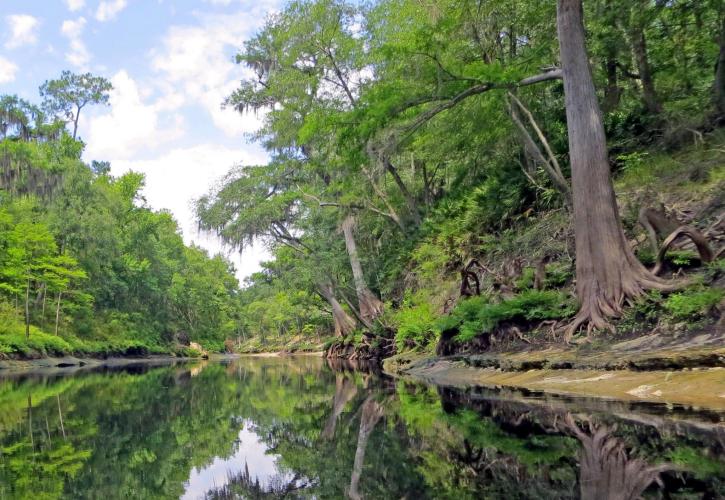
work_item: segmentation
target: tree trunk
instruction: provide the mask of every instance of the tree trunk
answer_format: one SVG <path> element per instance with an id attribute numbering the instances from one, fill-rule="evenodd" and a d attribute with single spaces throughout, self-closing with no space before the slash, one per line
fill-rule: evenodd
<path id="1" fill-rule="evenodd" d="M 371 396 L 363 403 L 361 420 L 351 480 L 348 494 L 351 499 L 358 500 L 363 498 L 359 490 L 359 483 L 361 478 L 367 444 L 371 433 L 384 413 L 382 405 L 376 401 Z"/>
<path id="2" fill-rule="evenodd" d="M 30 284 L 30 280 L 28 279 L 26 284 L 25 305 L 25 334 L 27 340 L 30 335 L 30 319 L 29 306 Z"/>
<path id="3" fill-rule="evenodd" d="M 509 109 L 512 120 L 519 130 L 525 149 L 535 162 L 539 163 L 547 174 L 550 180 L 554 186 L 561 195 L 568 210 L 571 210 L 572 202 L 572 198 L 571 189 L 568 182 L 562 172 L 557 159 L 547 140 L 534 118 L 533 115 L 514 94 L 509 93 L 509 97 L 512 102 Z M 516 107 L 528 118 L 529 123 L 535 131 L 546 153 L 546 155 L 535 141 L 524 124 Z"/>
<path id="4" fill-rule="evenodd" d="M 352 269 L 359 305 L 360 314 L 367 326 L 383 312 L 383 304 L 368 287 L 365 280 L 354 237 L 354 229 L 356 222 L 354 216 L 348 215 L 343 222 L 342 229 L 344 234 L 347 251 Z"/>
<path id="5" fill-rule="evenodd" d="M 723 18 L 721 26 L 719 41 L 720 50 L 716 68 L 716 71 L 714 87 L 714 96 L 716 108 L 720 117 L 725 117 L 725 18 Z"/>
<path id="6" fill-rule="evenodd" d="M 59 323 L 61 306 L 61 302 L 62 292 L 59 292 L 58 295 L 56 310 L 55 327 L 55 333 L 56 337 L 58 335 L 59 327 Z"/>
<path id="7" fill-rule="evenodd" d="M 603 111 L 606 113 L 613 111 L 618 107 L 621 96 L 621 90 L 618 83 L 618 71 L 616 57 L 613 55 L 609 55 L 605 63 L 605 70 L 607 77 L 607 84 L 604 90 Z"/>
<path id="8" fill-rule="evenodd" d="M 330 282 L 317 285 L 321 296 L 331 305 L 335 331 L 335 335 L 338 337 L 343 337 L 351 333 L 355 330 L 356 324 L 355 320 L 344 310 L 336 298 L 334 292 L 334 287 Z"/>
<path id="9" fill-rule="evenodd" d="M 652 114 L 658 114 L 662 112 L 662 107 L 657 95 L 647 52 L 647 44 L 643 26 L 639 20 L 633 19 L 630 32 L 632 48 L 637 68 L 642 86 L 643 97 L 643 101 L 648 112 Z M 634 15 L 640 14 L 636 12 Z"/>
<path id="10" fill-rule="evenodd" d="M 42 295 L 42 312 L 41 316 L 42 318 L 41 322 L 44 327 L 45 323 L 45 312 L 46 308 L 47 288 L 47 284 L 43 284 Z"/>
<path id="11" fill-rule="evenodd" d="M 639 297 L 646 288 L 675 289 L 647 271 L 634 255 L 623 232 L 610 173 L 604 127 L 586 50 L 582 0 L 558 0 L 557 21 L 563 73 L 573 192 L 576 252 L 576 280 L 580 311 L 567 330 L 567 340 L 584 323 L 590 328 L 612 328 L 606 318 L 620 316 L 624 299 Z"/>

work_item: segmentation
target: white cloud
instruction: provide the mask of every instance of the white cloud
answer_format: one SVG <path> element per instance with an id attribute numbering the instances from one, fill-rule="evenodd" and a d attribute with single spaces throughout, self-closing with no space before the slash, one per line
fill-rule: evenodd
<path id="1" fill-rule="evenodd" d="M 14 82 L 18 67 L 16 64 L 9 60 L 1 56 L 0 57 L 0 84 Z"/>
<path id="2" fill-rule="evenodd" d="M 85 6 L 85 0 L 64 0 L 65 3 L 68 9 L 72 12 L 79 10 Z"/>
<path id="3" fill-rule="evenodd" d="M 149 104 L 145 103 L 139 85 L 123 69 L 110 79 L 114 87 L 110 94 L 110 111 L 87 119 L 82 118 L 81 131 L 88 131 L 86 152 L 90 159 L 115 160 L 126 160 L 132 158 L 141 150 L 152 150 L 183 135 L 184 129 L 183 118 L 179 113 L 161 117 L 160 112 L 168 109 L 167 103 L 163 100 Z"/>
<path id="4" fill-rule="evenodd" d="M 130 170 L 146 174 L 146 186 L 143 193 L 149 205 L 156 209 L 169 209 L 179 221 L 186 243 L 194 241 L 213 253 L 230 254 L 215 238 L 198 233 L 191 202 L 207 192 L 214 181 L 222 177 L 234 164 L 247 165 L 266 162 L 264 153 L 258 150 L 245 150 L 223 147 L 216 144 L 205 143 L 190 147 L 173 149 L 153 159 L 139 161 L 133 160 L 112 161 L 112 174 L 119 175 Z M 241 257 L 235 253 L 228 256 L 233 260 L 238 271 L 238 277 L 242 278 L 259 270 L 259 261 L 269 259 L 269 254 L 259 245 L 246 251 Z"/>
<path id="5" fill-rule="evenodd" d="M 121 12 L 127 5 L 127 0 L 102 0 L 99 5 L 95 16 L 98 21 L 103 22 L 114 19 L 120 11 Z"/>
<path id="6" fill-rule="evenodd" d="M 26 45 L 33 45 L 37 40 L 36 30 L 39 25 L 38 19 L 30 15 L 22 14 L 10 15 L 5 18 L 9 29 L 8 37 L 4 47 L 7 49 L 14 49 Z"/>
<path id="7" fill-rule="evenodd" d="M 207 16 L 198 26 L 171 26 L 163 39 L 161 47 L 152 51 L 152 67 L 163 76 L 159 87 L 180 89 L 185 102 L 178 102 L 179 106 L 189 102 L 198 103 L 209 113 L 215 126 L 230 137 L 257 130 L 261 124 L 261 117 L 251 113 L 242 115 L 231 109 L 221 109 L 221 103 L 238 85 L 241 78 L 251 73 L 234 63 L 232 57 L 242 44 L 264 21 L 266 12 L 278 3 L 270 0 L 259 2 L 253 10 L 232 15 Z"/>
<path id="8" fill-rule="evenodd" d="M 65 54 L 66 61 L 80 69 L 85 69 L 90 61 L 90 54 L 81 37 L 87 20 L 83 16 L 75 20 L 66 20 L 62 23 L 61 32 L 69 41 L 69 49 Z"/>

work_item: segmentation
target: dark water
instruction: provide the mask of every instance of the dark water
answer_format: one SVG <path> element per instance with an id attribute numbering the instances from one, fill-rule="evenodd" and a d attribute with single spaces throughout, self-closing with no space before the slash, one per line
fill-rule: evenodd
<path id="1" fill-rule="evenodd" d="M 393 380 L 374 373 L 329 365 L 322 359 L 307 357 L 291 359 L 244 359 L 225 364 L 213 363 L 77 373 L 73 375 L 40 374 L 0 379 L 0 498 L 144 499 L 183 498 L 362 498 L 377 499 L 464 498 L 597 498 L 725 498 L 725 416 L 721 413 L 593 400 L 548 398 L 519 392 L 476 389 L 462 391 Z"/>

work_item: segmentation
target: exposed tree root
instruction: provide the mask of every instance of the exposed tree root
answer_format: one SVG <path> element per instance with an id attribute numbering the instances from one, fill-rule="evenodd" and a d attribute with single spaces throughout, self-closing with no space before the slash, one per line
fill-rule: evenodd
<path id="1" fill-rule="evenodd" d="M 581 303 L 579 312 L 565 328 L 564 333 L 564 339 L 568 344 L 575 334 L 585 325 L 588 338 L 594 330 L 605 330 L 614 333 L 615 329 L 609 319 L 621 317 L 625 301 L 633 301 L 641 297 L 648 290 L 656 290 L 664 292 L 670 292 L 678 290 L 688 283 L 684 280 L 668 281 L 658 277 L 649 271 L 633 256 L 630 252 L 628 256 L 633 261 L 619 268 L 620 278 L 618 287 L 601 287 L 598 280 L 594 279 L 588 281 L 588 285 L 583 290 L 579 290 L 579 296 L 584 298 Z"/>
<path id="2" fill-rule="evenodd" d="M 691 239 L 696 246 L 700 256 L 701 261 L 704 263 L 712 261 L 714 256 L 705 236 L 700 231 L 690 226 L 684 225 L 679 227 L 675 230 L 665 239 L 658 252 L 655 266 L 652 271 L 652 274 L 657 275 L 661 272 L 664 265 L 664 260 L 668 249 L 673 244 L 675 240 L 682 236 L 686 236 Z"/>

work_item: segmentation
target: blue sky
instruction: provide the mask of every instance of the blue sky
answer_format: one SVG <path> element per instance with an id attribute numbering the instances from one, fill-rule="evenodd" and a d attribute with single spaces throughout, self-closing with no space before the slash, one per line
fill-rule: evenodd
<path id="1" fill-rule="evenodd" d="M 214 239 L 198 234 L 190 207 L 191 200 L 204 193 L 235 164 L 263 163 L 267 157 L 258 146 L 247 142 L 245 134 L 259 127 L 259 117 L 252 114 L 242 116 L 231 110 L 221 110 L 221 103 L 245 74 L 244 68 L 233 63 L 233 56 L 246 38 L 254 34 L 269 13 L 281 8 L 281 0 L 0 0 L 0 94 L 15 94 L 34 102 L 39 101 L 38 88 L 45 80 L 57 77 L 65 69 L 77 72 L 89 72 L 109 78 L 114 85 L 110 106 L 90 108 L 81 115 L 79 135 L 87 144 L 84 160 L 110 160 L 115 175 L 131 170 L 143 172 L 148 177 L 144 194 L 151 207 L 171 210 L 181 225 L 186 242 L 194 241 L 214 252 L 223 250 Z M 241 277 L 257 270 L 259 261 L 267 256 L 260 247 L 245 252 L 243 256 L 231 255 Z"/>

